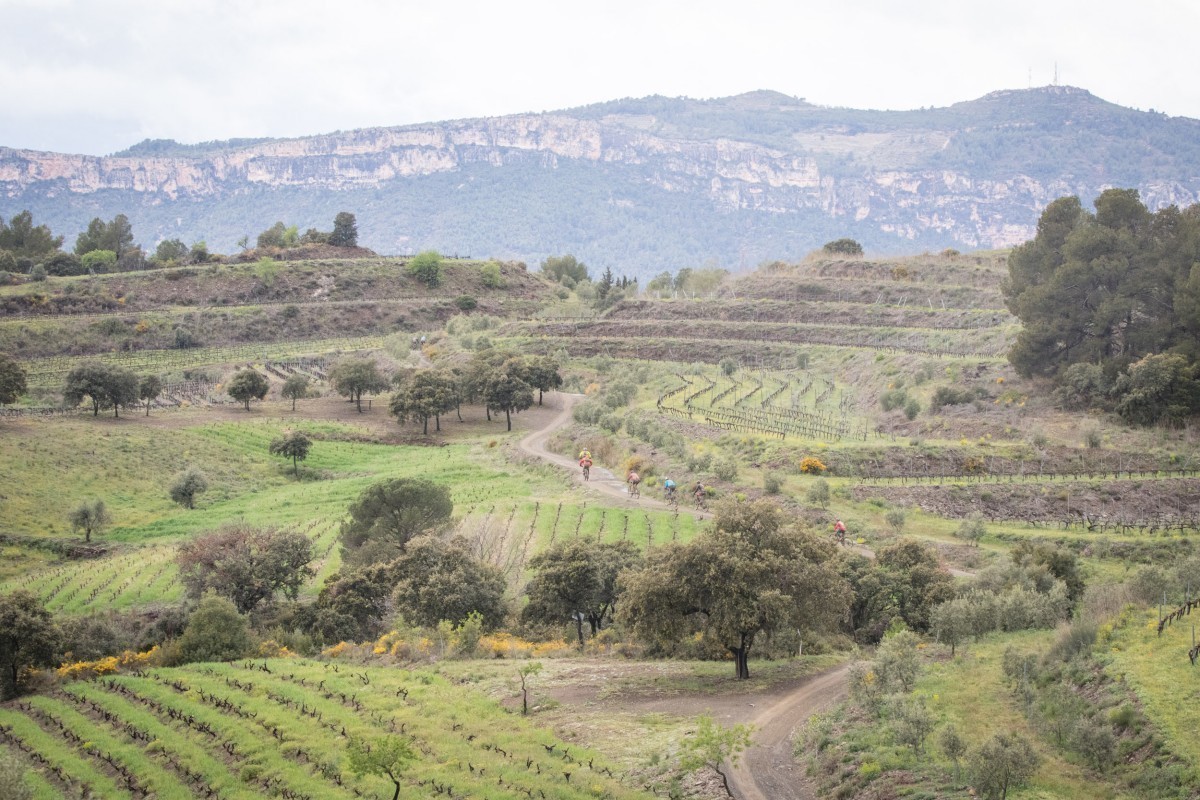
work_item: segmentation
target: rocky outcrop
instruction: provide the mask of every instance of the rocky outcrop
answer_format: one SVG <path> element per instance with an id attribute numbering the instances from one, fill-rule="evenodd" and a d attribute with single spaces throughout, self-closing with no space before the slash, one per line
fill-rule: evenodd
<path id="1" fill-rule="evenodd" d="M 662 101 L 667 112 L 653 113 L 609 103 L 602 114 L 588 109 L 391 128 L 373 128 L 303 138 L 210 146 L 193 154 L 183 145 L 175 152 L 94 157 L 0 148 L 0 211 L 21 201 L 125 193 L 135 207 L 184 200 L 210 204 L 254 189 L 303 189 L 315 192 L 400 191 L 412 180 L 481 166 L 552 172 L 566 166 L 622 169 L 647 191 L 686 195 L 720 211 L 827 219 L 829 228 L 845 225 L 898 241 L 942 242 L 968 248 L 1008 246 L 1030 238 L 1040 209 L 1056 197 L 1072 193 L 1088 199 L 1109 185 L 1103 163 L 1093 169 L 1024 167 L 1019 158 L 1003 170 L 1004 152 L 992 162 L 972 155 L 971 148 L 1019 148 L 1012 136 L 1079 136 L 1068 124 L 1101 126 L 1114 108 L 1079 90 L 1048 86 L 1042 93 L 1003 92 L 919 118 L 886 116 L 894 112 L 837 112 L 766 92 L 720 101 Z M 1200 168 L 1147 175 L 1134 181 L 1149 206 L 1193 204 L 1200 190 Z M 685 124 L 707 114 L 724 124 Z M 760 118 L 773 124 L 769 136 L 756 133 Z M 1039 122 L 1028 126 L 1022 113 Z M 621 202 L 638 205 L 636 195 Z"/>

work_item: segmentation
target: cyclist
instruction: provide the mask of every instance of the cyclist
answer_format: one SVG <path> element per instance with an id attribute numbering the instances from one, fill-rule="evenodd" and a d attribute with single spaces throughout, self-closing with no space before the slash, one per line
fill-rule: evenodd
<path id="1" fill-rule="evenodd" d="M 663 485 L 665 496 L 668 502 L 673 503 L 675 502 L 676 485 L 674 481 L 669 478 L 664 478 Z"/>
<path id="2" fill-rule="evenodd" d="M 585 448 L 580 451 L 578 458 L 581 461 L 585 459 L 591 460 L 592 456 L 591 455 L 590 450 Z"/>
<path id="3" fill-rule="evenodd" d="M 593 462 L 590 457 L 584 457 L 580 459 L 579 464 L 582 470 L 583 479 L 588 482 L 590 473 L 590 467 L 592 466 Z"/>
<path id="4" fill-rule="evenodd" d="M 631 498 L 640 497 L 640 489 L 639 489 L 641 478 L 636 471 L 631 470 L 627 476 L 627 483 L 629 486 L 629 494 Z"/>
<path id="5" fill-rule="evenodd" d="M 834 537 L 837 544 L 846 545 L 846 526 L 840 518 L 834 522 Z"/>
<path id="6" fill-rule="evenodd" d="M 706 492 L 705 488 L 701 482 L 697 482 L 693 488 L 692 495 L 695 502 L 698 507 L 703 508 L 705 507 L 705 500 Z"/>

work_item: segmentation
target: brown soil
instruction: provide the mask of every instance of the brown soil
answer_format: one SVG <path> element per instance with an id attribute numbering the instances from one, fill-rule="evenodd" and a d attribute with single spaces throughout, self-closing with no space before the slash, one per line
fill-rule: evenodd
<path id="1" fill-rule="evenodd" d="M 929 513 L 948 518 L 963 518 L 976 511 L 991 520 L 1015 520 L 1033 522 L 1090 520 L 1097 526 L 1165 520 L 1189 520 L 1195 523 L 1200 502 L 1200 478 L 1106 481 L 1070 481 L 952 485 L 860 485 L 853 488 L 855 499 L 881 498 L 891 505 L 916 506 Z"/>

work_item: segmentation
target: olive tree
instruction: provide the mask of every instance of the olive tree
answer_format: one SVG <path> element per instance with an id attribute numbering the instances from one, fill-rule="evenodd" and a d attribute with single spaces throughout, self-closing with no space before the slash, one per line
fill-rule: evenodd
<path id="1" fill-rule="evenodd" d="M 93 533 L 99 535 L 112 521 L 111 515 L 102 500 L 97 499 L 93 502 L 82 501 L 69 515 L 69 521 L 74 531 L 83 531 L 85 535 L 85 542 L 90 543 Z"/>
<path id="2" fill-rule="evenodd" d="M 197 495 L 207 490 L 209 485 L 206 475 L 200 470 L 193 466 L 177 474 L 169 490 L 169 495 L 172 500 L 185 508 L 190 509 L 194 508 L 195 500 Z"/>

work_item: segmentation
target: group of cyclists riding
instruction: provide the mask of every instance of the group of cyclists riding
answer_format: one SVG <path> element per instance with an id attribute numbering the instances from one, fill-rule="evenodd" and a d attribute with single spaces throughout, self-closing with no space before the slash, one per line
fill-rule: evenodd
<path id="1" fill-rule="evenodd" d="M 625 478 L 630 498 L 639 498 L 642 478 L 635 470 L 630 470 Z M 662 483 L 664 494 L 664 499 L 672 506 L 678 506 L 676 483 L 668 477 L 663 479 Z M 590 469 L 593 464 L 592 456 L 589 450 L 583 449 L 578 456 L 584 482 L 590 480 Z M 833 524 L 833 538 L 838 545 L 847 545 L 847 530 L 843 521 L 839 518 Z M 707 495 L 707 491 L 703 484 L 698 481 L 693 488 L 691 493 L 693 500 L 700 509 L 706 509 L 705 499 Z"/>
<path id="2" fill-rule="evenodd" d="M 642 478 L 635 470 L 630 470 L 625 478 L 630 498 L 639 498 Z M 589 449 L 582 449 L 579 454 L 578 461 L 584 481 L 590 481 L 590 469 L 594 463 Z M 665 500 L 672 505 L 677 505 L 677 484 L 669 477 L 663 479 L 662 484 Z M 703 484 L 698 481 L 692 489 L 692 497 L 698 507 L 705 508 L 705 499 L 707 491 Z"/>

